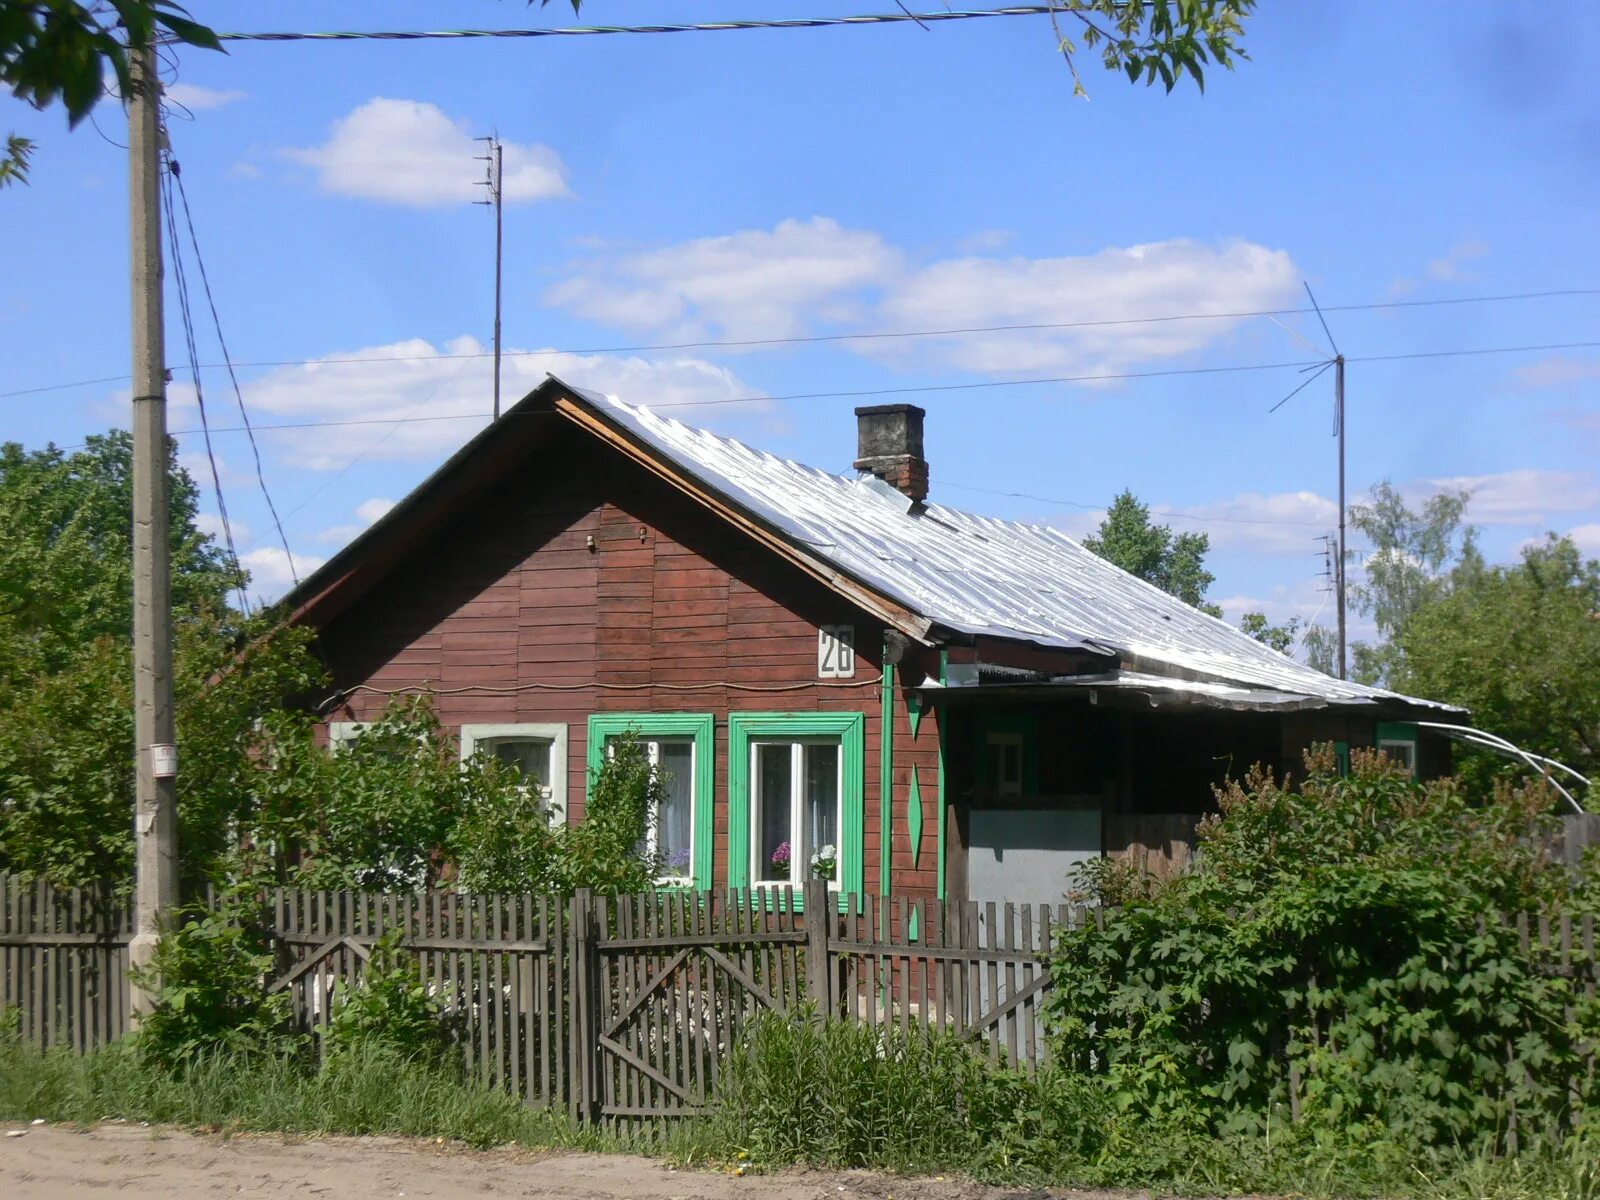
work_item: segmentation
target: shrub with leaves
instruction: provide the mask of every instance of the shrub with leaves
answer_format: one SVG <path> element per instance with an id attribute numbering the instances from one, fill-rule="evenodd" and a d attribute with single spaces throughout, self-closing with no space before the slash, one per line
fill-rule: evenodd
<path id="1" fill-rule="evenodd" d="M 374 943 L 359 986 L 342 990 L 335 1000 L 328 1036 L 328 1048 L 331 1055 L 347 1055 L 375 1044 L 403 1058 L 436 1067 L 443 1065 L 448 1048 L 448 1032 L 441 1003 L 430 994 L 413 955 L 400 945 L 400 930 L 392 930 Z"/>
<path id="2" fill-rule="evenodd" d="M 288 993 L 267 994 L 275 963 L 264 934 L 248 904 L 233 897 L 214 910 L 194 906 L 180 911 L 175 926 L 160 939 L 148 976 L 135 972 L 135 981 L 155 986 L 157 1004 L 143 1019 L 132 1041 L 139 1053 L 171 1069 L 187 1069 L 201 1059 L 218 1054 L 281 1054 L 292 1050 L 296 1042 L 290 1032 Z"/>
<path id="3" fill-rule="evenodd" d="M 1357 751 L 1348 779 L 1336 774 L 1330 747 L 1308 758 L 1310 776 L 1297 791 L 1258 771 L 1219 792 L 1221 812 L 1201 827 L 1202 860 L 1166 887 L 1107 911 L 1104 929 L 1064 930 L 1055 957 L 1052 1014 L 1059 1061 L 1099 1078 L 1120 1107 L 1205 1132 L 1257 1130 L 1298 1103 L 1304 1122 L 1344 1137 L 1402 1146 L 1433 1145 L 1505 1131 L 1514 1108 L 1522 1135 L 1563 1132 L 1594 1095 L 1582 1056 L 1600 1027 L 1581 1007 L 1573 985 L 1501 920 L 1581 903 L 1569 872 L 1549 865 L 1541 848 L 1550 795 L 1503 790 L 1476 806 L 1448 780 L 1419 785 L 1383 757 Z"/>

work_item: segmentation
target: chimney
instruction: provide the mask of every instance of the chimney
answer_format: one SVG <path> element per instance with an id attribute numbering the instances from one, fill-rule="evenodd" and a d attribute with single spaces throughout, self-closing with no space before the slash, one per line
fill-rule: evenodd
<path id="1" fill-rule="evenodd" d="M 855 410 L 858 421 L 858 456 L 853 465 L 856 470 L 870 473 L 885 481 L 919 504 L 927 498 L 929 483 L 929 467 L 923 456 L 923 434 L 925 410 L 912 404 L 898 403 L 861 407 Z"/>

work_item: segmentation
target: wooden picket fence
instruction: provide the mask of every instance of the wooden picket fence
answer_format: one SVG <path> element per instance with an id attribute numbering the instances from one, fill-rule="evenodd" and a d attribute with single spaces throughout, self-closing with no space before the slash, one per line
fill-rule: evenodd
<path id="1" fill-rule="evenodd" d="M 262 898 L 262 916 L 277 961 L 268 991 L 288 994 L 295 1023 L 320 1047 L 342 994 L 361 985 L 379 941 L 388 935 L 413 956 L 424 985 L 439 1004 L 464 1066 L 474 1077 L 537 1105 L 562 1107 L 579 1118 L 631 1123 L 700 1112 L 713 1100 L 727 1055 L 749 1019 L 760 1011 L 792 1012 L 809 1003 L 819 1013 L 861 1021 L 877 1029 L 941 1029 L 968 1038 L 995 1061 L 1035 1070 L 1047 1056 L 1042 1015 L 1050 984 L 1047 957 L 1055 930 L 1065 922 L 1093 920 L 1091 912 L 1059 906 L 949 904 L 832 894 L 815 881 L 807 889 L 704 892 L 664 891 L 625 897 L 369 893 L 278 890 Z M 133 925 L 127 907 L 0 877 L 0 938 L 4 975 L 0 1006 L 19 1012 L 21 1035 L 34 1044 L 86 1050 L 114 1040 L 132 1028 L 126 953 Z"/>

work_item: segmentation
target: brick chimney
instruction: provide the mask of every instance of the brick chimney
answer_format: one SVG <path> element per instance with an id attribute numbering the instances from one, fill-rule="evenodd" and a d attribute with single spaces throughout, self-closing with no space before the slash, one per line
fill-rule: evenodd
<path id="1" fill-rule="evenodd" d="M 911 404 L 898 403 L 861 407 L 855 410 L 858 421 L 858 456 L 853 465 L 856 470 L 870 473 L 885 481 L 919 504 L 927 498 L 929 483 L 929 467 L 923 456 L 923 436 L 925 409 Z"/>

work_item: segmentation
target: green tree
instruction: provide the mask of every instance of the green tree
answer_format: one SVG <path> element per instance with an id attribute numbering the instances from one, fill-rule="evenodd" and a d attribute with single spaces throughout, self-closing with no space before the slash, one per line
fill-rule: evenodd
<path id="1" fill-rule="evenodd" d="M 73 127 L 89 114 L 104 94 L 104 75 L 108 70 L 116 77 L 120 95 L 128 95 L 132 84 L 128 48 L 130 44 L 145 45 L 161 34 L 191 45 L 217 50 L 222 49 L 212 30 L 189 19 L 187 12 L 172 0 L 42 0 L 36 3 L 8 0 L 0 4 L 0 80 L 16 97 L 42 109 L 59 99 Z M 0 156 L 0 185 L 13 180 L 25 182 L 33 142 L 10 135 L 4 156 Z"/>
<path id="2" fill-rule="evenodd" d="M 1248 635 L 1277 651 L 1287 654 L 1293 650 L 1302 624 L 1301 617 L 1293 616 L 1284 624 L 1276 626 L 1270 623 L 1264 613 L 1257 611 L 1243 613 L 1240 619 L 1240 629 Z"/>
<path id="3" fill-rule="evenodd" d="M 1600 562 L 1584 560 L 1571 540 L 1550 535 L 1545 543 L 1526 549 L 1520 563 L 1457 573 L 1455 587 L 1416 608 L 1396 635 L 1399 667 L 1395 685 L 1414 693 L 1459 704 L 1472 710 L 1472 723 L 1536 753 L 1551 757 L 1594 779 L 1600 771 Z M 1480 782 L 1509 768 L 1505 760 L 1465 753 L 1458 764 L 1460 772 Z"/>
<path id="4" fill-rule="evenodd" d="M 0 685 L 15 689 L 30 674 L 59 670 L 85 644 L 103 636 L 126 638 L 132 603 L 131 536 L 132 488 L 132 440 L 124 431 L 90 436 L 83 449 L 67 454 L 53 446 L 31 453 L 15 442 L 0 446 L 0 597 Z M 175 441 L 169 441 L 168 457 L 174 609 L 180 614 L 224 612 L 228 592 L 243 585 L 244 578 L 210 537 L 197 529 L 199 492 L 191 476 L 177 465 Z"/>
<path id="5" fill-rule="evenodd" d="M 1104 559 L 1213 616 L 1221 616 L 1221 609 L 1205 602 L 1205 594 L 1215 576 L 1204 568 L 1204 559 L 1209 549 L 1209 536 L 1203 533 L 1174 533 L 1169 526 L 1152 524 L 1148 506 L 1140 502 L 1131 491 L 1124 490 L 1114 501 L 1094 534 L 1085 538 L 1082 545 Z"/>

